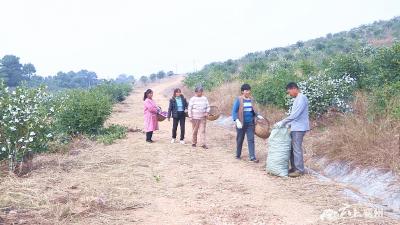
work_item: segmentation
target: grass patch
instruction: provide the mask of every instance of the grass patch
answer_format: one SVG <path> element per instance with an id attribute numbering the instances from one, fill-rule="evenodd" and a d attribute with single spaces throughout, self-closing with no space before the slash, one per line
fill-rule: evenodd
<path id="1" fill-rule="evenodd" d="M 108 145 L 113 144 L 116 140 L 125 138 L 127 136 L 128 128 L 124 126 L 114 124 L 106 128 L 104 128 L 100 131 L 99 135 L 96 136 L 96 140 L 106 145 Z"/>

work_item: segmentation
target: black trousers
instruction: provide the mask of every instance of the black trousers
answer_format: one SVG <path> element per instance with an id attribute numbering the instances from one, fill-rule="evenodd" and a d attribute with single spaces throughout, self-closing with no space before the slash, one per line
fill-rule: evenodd
<path id="1" fill-rule="evenodd" d="M 151 132 L 146 132 L 146 141 L 151 141 L 152 139 L 153 131 L 149 131 Z"/>
<path id="2" fill-rule="evenodd" d="M 175 139 L 176 139 L 177 133 L 178 124 L 180 124 L 180 132 L 181 130 L 180 136 L 180 140 L 184 140 L 185 132 L 185 121 L 186 119 L 185 112 L 178 112 L 178 118 L 173 118 L 172 138 Z"/>

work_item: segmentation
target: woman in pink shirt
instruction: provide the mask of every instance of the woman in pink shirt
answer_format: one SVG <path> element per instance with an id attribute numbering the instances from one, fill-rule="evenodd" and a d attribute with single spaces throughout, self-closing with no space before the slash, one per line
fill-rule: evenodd
<path id="1" fill-rule="evenodd" d="M 146 142 L 151 143 L 153 143 L 152 136 L 154 131 L 159 129 L 158 126 L 157 114 L 159 113 L 160 109 L 152 99 L 153 95 L 153 91 L 149 88 L 144 94 L 144 126 L 146 134 Z"/>

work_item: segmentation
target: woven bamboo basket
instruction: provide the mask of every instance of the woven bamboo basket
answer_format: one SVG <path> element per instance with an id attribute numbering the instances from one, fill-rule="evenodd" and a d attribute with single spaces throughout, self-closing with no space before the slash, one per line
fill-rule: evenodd
<path id="1" fill-rule="evenodd" d="M 255 132 L 256 136 L 257 136 L 263 139 L 267 139 L 270 135 L 270 122 L 266 119 L 257 119 L 256 122 L 255 128 Z"/>
<path id="2" fill-rule="evenodd" d="M 210 106 L 210 111 L 208 117 L 207 115 L 207 120 L 213 121 L 218 119 L 221 113 L 218 107 L 214 106 Z"/>
<path id="3" fill-rule="evenodd" d="M 164 121 L 167 117 L 168 113 L 166 112 L 161 112 L 157 114 L 157 120 L 160 122 Z"/>

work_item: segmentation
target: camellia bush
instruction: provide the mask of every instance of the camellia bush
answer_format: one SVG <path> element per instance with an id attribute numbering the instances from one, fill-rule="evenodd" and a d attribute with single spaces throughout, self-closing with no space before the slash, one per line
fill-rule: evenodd
<path id="1" fill-rule="evenodd" d="M 42 87 L 35 89 L 30 89 L 24 86 L 20 86 L 12 91 L 7 88 L 4 83 L 0 81 L 0 148 L 0 158 L 8 158 L 9 162 L 10 171 L 14 171 L 17 164 L 28 152 L 35 151 L 39 151 L 44 148 L 53 135 L 49 130 L 50 130 L 52 122 L 52 117 L 54 113 L 54 108 L 49 105 L 49 96 Z"/>
<path id="2" fill-rule="evenodd" d="M 285 88 L 288 82 L 295 81 L 299 79 L 290 73 L 283 71 L 272 75 L 266 75 L 261 79 L 254 81 L 250 81 L 250 84 L 252 84 L 252 92 L 257 102 L 266 105 L 274 105 L 282 108 L 286 107 L 286 101 L 287 101 Z"/>
<path id="3" fill-rule="evenodd" d="M 132 89 L 132 85 L 126 84 L 118 84 L 110 83 L 104 84 L 100 87 L 87 90 L 71 90 L 58 93 L 49 93 L 44 86 L 37 88 L 30 88 L 23 85 L 11 90 L 0 79 L 0 160 L 9 159 L 9 171 L 16 171 L 19 162 L 23 162 L 37 152 L 43 152 L 48 150 L 50 141 L 56 141 L 64 143 L 63 139 L 69 139 L 77 134 L 90 135 L 100 135 L 103 139 L 99 138 L 105 143 L 112 143 L 115 139 L 123 138 L 126 133 L 126 129 L 118 126 L 114 126 L 109 129 L 103 129 L 104 122 L 111 115 L 113 103 L 124 100 Z"/>
<path id="4" fill-rule="evenodd" d="M 108 82 L 97 86 L 91 90 L 93 91 L 97 91 L 99 92 L 110 96 L 113 102 L 122 102 L 129 94 L 132 90 L 132 85 L 127 83 L 118 83 Z"/>
<path id="5" fill-rule="evenodd" d="M 85 134 L 96 134 L 110 115 L 112 111 L 113 102 L 110 95 L 94 90 L 73 90 L 68 92 L 65 100 L 63 109 L 59 112 L 55 118 L 56 120 L 57 130 L 60 132 L 64 132 L 70 135 Z"/>
<path id="6" fill-rule="evenodd" d="M 318 116 L 326 112 L 330 108 L 335 108 L 342 112 L 346 112 L 351 110 L 350 104 L 348 104 L 352 97 L 355 89 L 356 81 L 353 77 L 347 74 L 344 75 L 340 78 L 334 78 L 325 74 L 320 74 L 311 76 L 307 79 L 298 83 L 301 90 L 308 98 L 310 107 L 309 110 L 312 115 Z"/>

